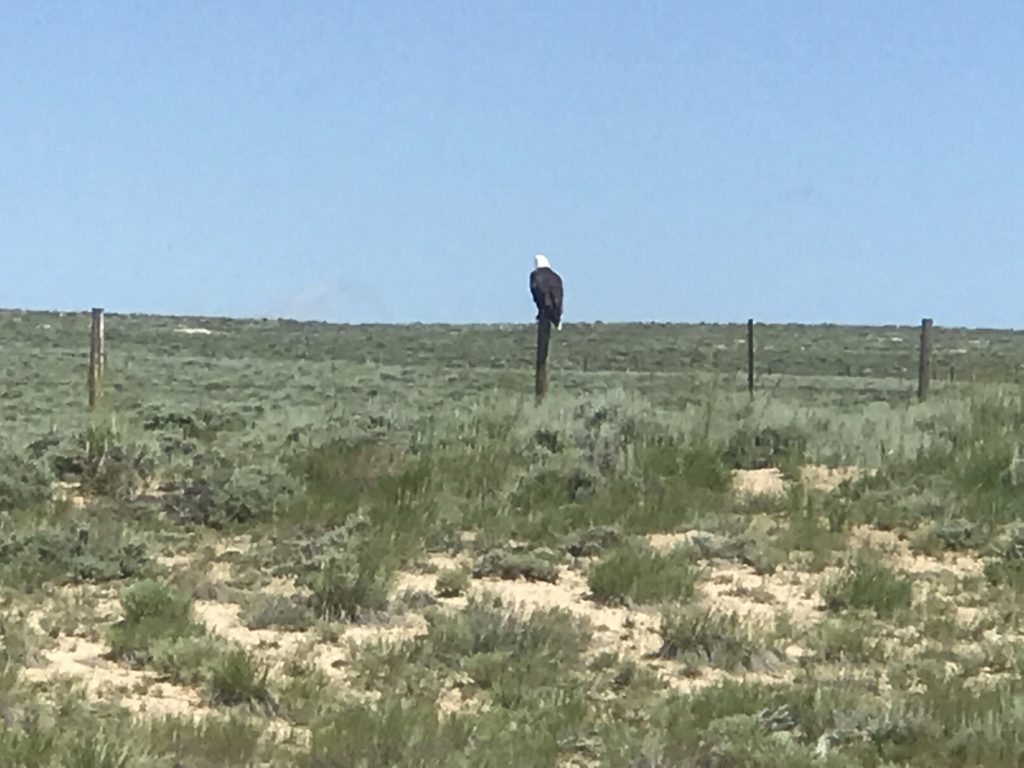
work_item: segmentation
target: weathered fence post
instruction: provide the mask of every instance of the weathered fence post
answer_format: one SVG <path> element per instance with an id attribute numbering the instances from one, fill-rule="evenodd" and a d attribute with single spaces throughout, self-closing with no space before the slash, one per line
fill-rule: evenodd
<path id="1" fill-rule="evenodd" d="M 924 318 L 921 323 L 919 369 L 918 398 L 921 402 L 927 398 L 929 390 L 931 367 L 932 331 L 933 323 L 932 318 Z"/>
<path id="2" fill-rule="evenodd" d="M 105 365 L 104 332 L 104 310 L 100 308 L 93 308 L 91 318 L 90 347 L 88 378 L 88 400 L 90 408 L 94 408 L 101 397 Z"/>
<path id="3" fill-rule="evenodd" d="M 541 402 L 546 394 L 548 386 L 547 367 L 547 361 L 551 330 L 551 321 L 542 314 L 538 319 L 535 379 L 535 392 L 537 403 Z"/>
<path id="4" fill-rule="evenodd" d="M 754 390 L 754 319 L 748 319 L 747 324 L 747 383 L 748 391 L 752 397 Z"/>

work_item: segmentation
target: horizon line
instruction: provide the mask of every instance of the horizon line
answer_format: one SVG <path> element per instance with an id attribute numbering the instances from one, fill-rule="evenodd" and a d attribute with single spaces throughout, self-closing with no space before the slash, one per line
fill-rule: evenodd
<path id="1" fill-rule="evenodd" d="M 108 317 L 128 317 L 248 322 L 280 322 L 348 327 L 352 326 L 397 327 L 421 326 L 456 327 L 473 327 L 534 326 L 536 321 L 468 321 L 462 322 L 440 321 L 343 321 L 312 318 L 301 318 L 279 315 L 174 314 L 146 311 L 118 311 L 96 306 Z M 573 326 L 626 326 L 630 325 L 663 326 L 744 326 L 752 319 L 757 326 L 836 327 L 859 328 L 888 328 L 913 329 L 920 328 L 920 323 L 856 323 L 759 320 L 754 317 L 735 321 L 683 320 L 616 320 L 584 319 L 563 323 L 563 330 Z M 0 307 L 0 315 L 25 314 L 89 315 L 93 308 L 81 309 L 46 309 L 15 307 Z M 1022 329 L 1009 327 L 952 325 L 932 324 L 934 328 L 943 328 L 948 330 L 1022 332 Z"/>

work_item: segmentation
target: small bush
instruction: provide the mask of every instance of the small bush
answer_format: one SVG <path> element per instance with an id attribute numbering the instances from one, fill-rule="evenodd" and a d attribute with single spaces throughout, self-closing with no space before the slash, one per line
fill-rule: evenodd
<path id="1" fill-rule="evenodd" d="M 108 422 L 92 424 L 83 434 L 77 436 L 71 454 L 54 457 L 54 463 L 62 477 L 75 477 L 79 481 L 83 494 L 123 500 L 132 500 L 146 489 L 154 476 L 156 463 L 152 446 L 144 442 L 130 440 L 112 419 Z"/>
<path id="2" fill-rule="evenodd" d="M 277 705 L 268 688 L 269 667 L 258 664 L 245 650 L 237 649 L 223 654 L 211 665 L 210 681 L 211 697 L 215 703 L 229 706 L 243 704 L 261 708 L 269 715 L 275 713 Z"/>
<path id="3" fill-rule="evenodd" d="M 807 436 L 795 427 L 754 429 L 748 427 L 735 432 L 729 440 L 724 456 L 725 463 L 736 469 L 780 468 L 786 475 L 793 475 L 803 461 L 807 446 Z"/>
<path id="4" fill-rule="evenodd" d="M 144 572 L 149 564 L 149 557 L 144 544 L 127 538 L 120 524 L 112 523 L 101 524 L 73 523 L 58 527 L 43 525 L 26 530 L 8 529 L 0 522 L 0 579 L 12 586 L 31 590 L 50 580 L 57 583 L 82 582 L 100 582 L 136 576 Z"/>
<path id="5" fill-rule="evenodd" d="M 418 697 L 412 699 L 391 693 L 374 704 L 346 703 L 327 720 L 318 723 L 312 731 L 312 740 L 308 759 L 300 763 L 307 768 L 346 768 L 357 765 L 370 766 L 394 766 L 398 768 L 440 768 L 453 764 L 453 756 L 464 754 L 470 745 L 474 730 L 469 719 L 440 716 L 433 701 Z"/>
<path id="6" fill-rule="evenodd" d="M 1004 586 L 1012 588 L 1015 592 L 1024 589 L 1024 560 L 1016 559 L 997 559 L 985 563 L 983 570 L 984 575 L 987 581 L 994 586 Z"/>
<path id="7" fill-rule="evenodd" d="M 316 716 L 330 707 L 332 700 L 328 694 L 331 687 L 331 681 L 315 662 L 300 656 L 293 656 L 283 667 L 281 680 L 277 688 L 277 702 L 280 716 L 298 725 L 309 725 Z"/>
<path id="8" fill-rule="evenodd" d="M 531 581 L 541 581 L 556 584 L 558 577 L 558 555 L 547 548 L 524 550 L 497 548 L 487 552 L 478 559 L 473 568 L 472 575 L 477 578 L 486 577 L 496 577 L 506 580 L 515 580 L 521 578 Z"/>
<path id="9" fill-rule="evenodd" d="M 170 758 L 169 765 L 191 768 L 220 768 L 224 766 L 252 766 L 264 763 L 261 746 L 266 730 L 266 723 L 250 717 L 244 717 L 233 713 L 228 717 L 209 716 L 200 718 L 185 717 L 152 719 L 146 722 L 147 738 L 155 751 Z"/>
<path id="10" fill-rule="evenodd" d="M 602 553 L 605 549 L 622 542 L 622 535 L 617 526 L 593 526 L 573 534 L 566 541 L 565 549 L 572 557 L 593 557 Z"/>
<path id="11" fill-rule="evenodd" d="M 210 665 L 225 652 L 225 641 L 207 634 L 165 637 L 154 641 L 149 648 L 149 666 L 159 673 L 167 676 L 172 682 L 183 685 L 197 685 L 210 678 Z"/>
<path id="12" fill-rule="evenodd" d="M 438 596 L 443 597 L 455 597 L 463 594 L 468 590 L 470 583 L 470 575 L 465 569 L 447 569 L 440 572 L 436 578 L 436 591 Z"/>
<path id="13" fill-rule="evenodd" d="M 589 639 L 589 632 L 584 623 L 562 608 L 539 609 L 526 614 L 507 608 L 501 600 L 485 596 L 470 599 L 465 609 L 456 614 L 436 610 L 427 614 L 429 629 L 426 637 L 438 658 L 457 664 L 465 657 L 480 653 L 507 651 L 528 657 L 535 651 L 569 659 L 584 650 Z"/>
<path id="14" fill-rule="evenodd" d="M 283 469 L 272 464 L 257 466 L 248 465 L 237 466 L 219 455 L 211 453 L 196 457 L 191 468 L 178 486 L 176 492 L 165 497 L 164 508 L 169 518 L 179 523 L 203 525 L 215 529 L 222 529 L 229 525 L 250 523 L 269 520 L 277 510 L 290 503 L 299 486 Z"/>
<path id="15" fill-rule="evenodd" d="M 827 609 L 834 611 L 849 609 L 871 609 L 881 618 L 890 618 L 898 611 L 910 607 L 912 599 L 912 584 L 907 578 L 862 554 L 823 589 L 823 596 Z"/>
<path id="16" fill-rule="evenodd" d="M 124 734 L 116 733 L 108 733 L 101 729 L 99 732 L 84 734 L 82 738 L 70 742 L 61 761 L 62 768 L 130 768 L 134 766 L 145 766 L 150 764 L 151 756 L 139 751 L 139 745 L 134 743 L 125 743 Z"/>
<path id="17" fill-rule="evenodd" d="M 736 614 L 720 612 L 697 607 L 672 608 L 663 614 L 659 632 L 662 637 L 662 647 L 655 653 L 658 658 L 673 659 L 677 658 L 724 668 L 751 667 L 757 657 L 758 661 L 771 661 L 770 652 L 763 642 L 757 641 Z M 766 653 L 768 657 L 761 659 Z"/>
<path id="18" fill-rule="evenodd" d="M 39 463 L 7 449 L 0 449 L 0 511 L 11 511 L 25 509 L 45 503 L 50 497 L 51 477 Z"/>
<path id="19" fill-rule="evenodd" d="M 805 640 L 823 662 L 865 663 L 880 659 L 882 648 L 871 631 L 869 623 L 865 623 L 861 618 L 838 617 L 818 623 Z"/>
<path id="20" fill-rule="evenodd" d="M 588 584 L 596 600 L 603 603 L 649 603 L 684 599 L 692 596 L 701 571 L 694 563 L 691 553 L 681 547 L 666 553 L 658 553 L 646 545 L 635 544 L 610 550 L 592 567 L 588 575 Z"/>
<path id="21" fill-rule="evenodd" d="M 301 562 L 292 568 L 298 575 L 298 583 L 309 588 L 312 593 L 310 604 L 320 617 L 327 620 L 345 619 L 355 621 L 368 612 L 381 611 L 387 609 L 389 590 L 397 563 L 389 547 L 390 538 L 381 532 L 371 528 L 367 520 L 359 515 L 352 515 L 343 526 L 326 534 L 312 544 Z"/>
<path id="22" fill-rule="evenodd" d="M 16 677 L 16 670 L 29 662 L 33 656 L 34 646 L 33 637 L 34 633 L 29 629 L 23 616 L 5 610 L 0 615 L 0 683 L 4 682 L 5 673 L 12 672 Z M 0 691 L 6 686 L 0 685 Z"/>
<path id="23" fill-rule="evenodd" d="M 247 628 L 256 629 L 275 628 L 300 631 L 310 628 L 315 620 L 315 616 L 308 599 L 299 595 L 282 596 L 278 595 L 267 596 L 259 595 L 243 609 L 242 620 Z"/>
<path id="24" fill-rule="evenodd" d="M 108 628 L 107 636 L 113 658 L 126 659 L 135 663 L 146 663 L 152 658 L 152 648 L 157 641 L 194 636 L 202 633 L 202 628 L 191 620 L 191 598 L 153 580 L 147 579 L 136 583 L 126 589 L 120 596 L 125 618 Z"/>
<path id="25" fill-rule="evenodd" d="M 507 608 L 499 599 L 471 597 L 465 609 L 456 613 L 435 609 L 427 611 L 428 632 L 418 638 L 369 656 L 360 666 L 357 675 L 393 686 L 396 680 L 403 680 L 403 685 L 422 676 L 424 668 L 458 673 L 469 678 L 474 685 L 489 692 L 493 703 L 506 708 L 531 707 L 537 702 L 577 693 L 581 682 L 577 676 L 584 668 L 583 654 L 590 640 L 589 626 L 569 612 L 561 609 L 535 610 L 529 614 Z"/>
<path id="26" fill-rule="evenodd" d="M 985 541 L 985 532 L 982 526 L 960 517 L 938 523 L 932 528 L 931 533 L 942 545 L 945 550 L 960 550 L 977 547 Z"/>

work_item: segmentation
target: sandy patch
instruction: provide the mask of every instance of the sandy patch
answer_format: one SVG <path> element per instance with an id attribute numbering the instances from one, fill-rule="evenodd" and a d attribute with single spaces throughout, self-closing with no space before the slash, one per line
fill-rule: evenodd
<path id="1" fill-rule="evenodd" d="M 54 647 L 41 652 L 42 664 L 25 668 L 23 674 L 27 681 L 43 684 L 50 683 L 62 678 L 71 678 L 78 682 L 91 699 L 117 703 L 135 714 L 157 716 L 201 717 L 210 714 L 210 709 L 204 705 L 198 693 L 192 689 L 160 681 L 155 673 L 122 666 L 104 658 L 109 649 L 104 644 L 75 637 L 60 637 Z"/>
<path id="2" fill-rule="evenodd" d="M 833 490 L 846 481 L 854 481 L 866 476 L 870 476 L 875 473 L 875 469 L 867 469 L 855 466 L 828 467 L 821 465 L 807 465 L 801 468 L 801 479 L 803 483 L 814 489 L 829 492 Z"/>
<path id="3" fill-rule="evenodd" d="M 181 327 L 174 329 L 174 332 L 189 335 L 213 335 L 215 332 L 209 329 L 198 327 Z"/>
<path id="4" fill-rule="evenodd" d="M 683 532 L 663 533 L 649 534 L 646 538 L 648 544 L 654 549 L 660 552 L 667 552 L 678 546 L 690 543 L 698 532 L 696 531 L 687 531 Z"/>
<path id="5" fill-rule="evenodd" d="M 767 468 L 752 470 L 735 470 L 733 474 L 733 490 L 738 495 L 781 495 L 785 493 L 788 483 L 778 468 Z"/>
<path id="6" fill-rule="evenodd" d="M 734 491 L 740 495 L 754 495 L 761 494 L 782 495 L 791 484 L 777 467 L 753 470 L 735 470 L 733 474 Z M 847 480 L 854 480 L 867 475 L 873 474 L 874 470 L 866 470 L 857 466 L 831 467 L 820 465 L 805 465 L 801 470 L 801 481 L 809 488 L 829 493 Z"/>
<path id="7" fill-rule="evenodd" d="M 485 593 L 499 596 L 505 601 L 528 610 L 560 608 L 588 621 L 593 631 L 594 645 L 597 651 L 615 651 L 627 657 L 638 657 L 657 650 L 661 645 L 661 639 L 657 632 L 660 622 L 660 615 L 657 608 L 626 608 L 601 605 L 588 599 L 590 592 L 586 579 L 580 572 L 561 567 L 557 583 L 511 581 L 492 578 L 474 579 L 470 594 L 479 595 Z"/>
<path id="8" fill-rule="evenodd" d="M 974 555 L 956 552 L 944 552 L 939 558 L 914 552 L 910 549 L 908 541 L 891 531 L 882 531 L 866 525 L 852 528 L 850 536 L 851 549 L 855 549 L 859 546 L 866 546 L 885 554 L 892 566 L 912 575 L 929 575 L 934 576 L 951 575 L 956 578 L 977 577 L 983 575 L 984 562 Z"/>
<path id="9" fill-rule="evenodd" d="M 820 619 L 822 602 L 814 582 L 808 574 L 780 569 L 770 576 L 757 574 L 753 568 L 742 564 L 716 561 L 708 567 L 705 577 L 698 585 L 706 603 L 715 609 L 737 614 L 752 626 L 771 629 L 777 615 L 784 614 L 793 624 L 808 625 Z"/>
<path id="10" fill-rule="evenodd" d="M 437 575 L 443 570 L 463 568 L 469 570 L 473 562 L 473 557 L 467 553 L 456 557 L 443 554 L 431 554 L 424 561 L 426 568 L 416 572 L 401 571 L 397 574 L 392 595 L 397 596 L 406 591 L 421 591 L 435 594 Z"/>
<path id="11" fill-rule="evenodd" d="M 51 497 L 54 502 L 68 502 L 74 507 L 80 509 L 85 507 L 87 503 L 86 497 L 80 493 L 81 487 L 80 483 L 57 481 L 53 481 L 51 485 Z"/>

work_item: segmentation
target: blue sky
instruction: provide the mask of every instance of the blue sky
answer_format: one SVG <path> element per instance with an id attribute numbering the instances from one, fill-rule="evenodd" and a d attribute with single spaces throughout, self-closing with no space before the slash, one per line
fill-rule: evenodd
<path id="1" fill-rule="evenodd" d="M 0 7 L 0 306 L 329 319 L 346 322 L 532 322 L 527 282 L 534 252 L 545 252 L 566 282 L 566 322 L 605 320 L 917 323 L 923 315 L 949 325 L 1024 327 L 1024 3 L 986 1 L 792 0 L 675 2 L 533 1 L 404 2 L 219 0 L 215 2 L 9 2 Z"/>

